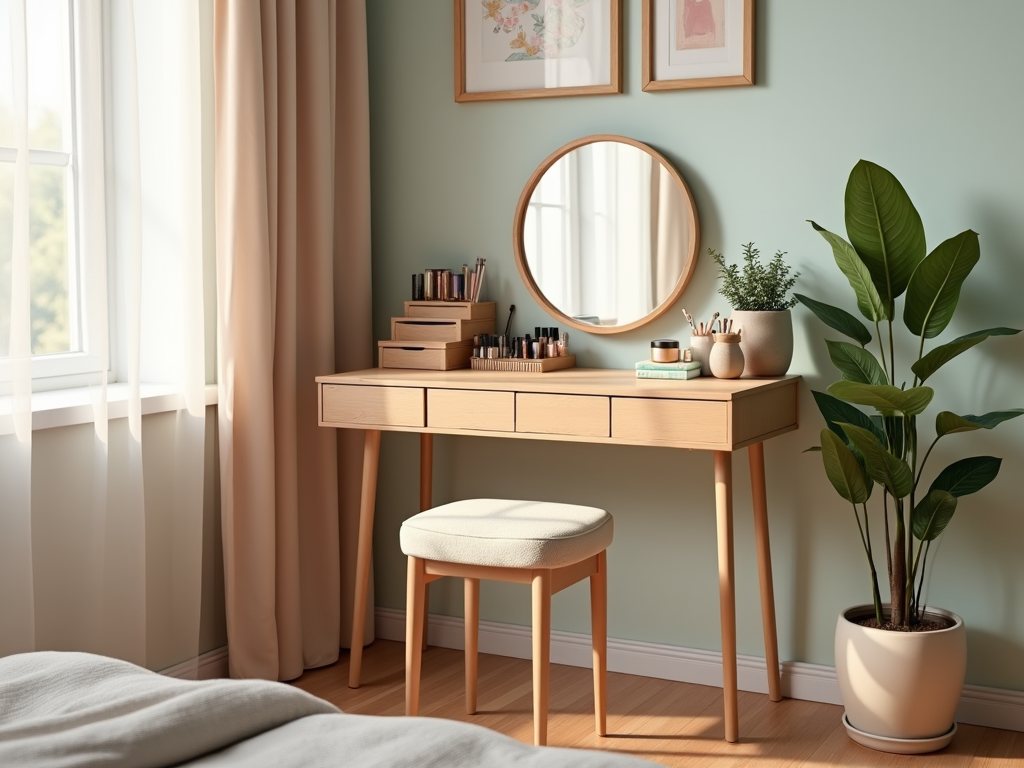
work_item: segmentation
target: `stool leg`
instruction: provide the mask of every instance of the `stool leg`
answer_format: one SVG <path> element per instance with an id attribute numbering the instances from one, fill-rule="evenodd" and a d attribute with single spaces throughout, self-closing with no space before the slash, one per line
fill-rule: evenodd
<path id="1" fill-rule="evenodd" d="M 532 581 L 533 690 L 534 706 L 534 723 L 535 745 L 542 746 L 547 745 L 547 736 L 549 693 L 550 639 L 551 588 L 551 576 L 549 571 L 536 571 Z"/>
<path id="2" fill-rule="evenodd" d="M 465 674 L 466 696 L 466 714 L 475 714 L 477 710 L 478 668 L 479 579 L 467 577 L 464 582 L 465 646 Z"/>
<path id="3" fill-rule="evenodd" d="M 408 561 L 407 596 L 406 659 L 406 716 L 414 716 L 418 714 L 422 651 L 421 638 L 424 619 L 423 606 L 425 583 L 425 573 L 424 560 L 409 556 Z"/>
<path id="4" fill-rule="evenodd" d="M 598 571 L 590 577 L 594 690 L 596 732 L 600 737 L 607 734 L 606 720 L 607 714 L 607 587 L 606 552 L 602 551 L 598 556 Z"/>

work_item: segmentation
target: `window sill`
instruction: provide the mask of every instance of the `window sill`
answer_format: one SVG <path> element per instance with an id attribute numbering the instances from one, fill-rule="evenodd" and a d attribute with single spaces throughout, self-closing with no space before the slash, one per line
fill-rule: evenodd
<path id="1" fill-rule="evenodd" d="M 94 421 L 89 387 L 68 388 L 34 393 L 32 397 L 33 431 L 89 423 Z M 181 410 L 185 407 L 181 396 L 176 393 L 174 386 L 162 384 L 141 384 L 142 410 L 143 415 Z M 108 385 L 108 415 L 110 419 L 128 417 L 128 383 L 115 383 Z M 14 430 L 11 415 L 11 397 L 0 397 L 0 435 L 12 434 Z M 217 385 L 208 383 L 205 387 L 205 405 L 217 405 Z"/>

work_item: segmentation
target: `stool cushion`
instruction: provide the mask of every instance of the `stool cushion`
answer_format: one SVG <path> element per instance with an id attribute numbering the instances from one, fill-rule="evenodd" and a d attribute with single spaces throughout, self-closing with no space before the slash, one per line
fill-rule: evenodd
<path id="1" fill-rule="evenodd" d="M 401 550 L 408 556 L 445 562 L 511 568 L 557 568 L 583 560 L 604 550 L 612 543 L 613 519 L 606 510 L 578 505 L 531 501 L 487 499 L 472 499 L 458 501 L 427 510 L 406 520 L 400 529 Z"/>

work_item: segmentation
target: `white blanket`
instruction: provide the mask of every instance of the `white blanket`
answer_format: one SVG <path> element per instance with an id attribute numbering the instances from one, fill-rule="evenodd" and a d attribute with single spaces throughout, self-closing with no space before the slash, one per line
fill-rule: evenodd
<path id="1" fill-rule="evenodd" d="M 263 681 L 212 680 L 196 682 L 167 678 L 122 661 L 80 653 L 39 652 L 0 658 L 0 765 L 22 768 L 66 768 L 84 766 L 160 767 L 177 765 L 258 767 L 263 766 L 414 766 L 421 767 L 520 766 L 524 768 L 559 768 L 563 766 L 623 768 L 650 764 L 610 753 L 531 747 L 478 726 L 429 718 L 393 718 L 344 715 L 335 706 L 289 685 Z"/>

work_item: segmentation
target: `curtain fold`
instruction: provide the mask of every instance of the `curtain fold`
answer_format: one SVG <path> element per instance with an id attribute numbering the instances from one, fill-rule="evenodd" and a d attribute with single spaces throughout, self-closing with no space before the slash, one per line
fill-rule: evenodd
<path id="1" fill-rule="evenodd" d="M 76 428 L 53 430 L 33 440 L 29 268 L 39 231 L 29 227 L 30 181 L 25 122 L 32 109 L 32 71 L 26 71 L 25 42 L 60 34 L 45 8 L 13 0 L 12 28 L 17 30 L 14 73 L 17 137 L 11 294 L 0 296 L 0 317 L 10 302 L 10 339 L 0 343 L 0 380 L 15 393 L 11 428 L 0 431 L 0 654 L 46 649 L 91 651 L 158 668 L 197 658 L 200 627 L 205 450 L 205 344 L 203 294 L 202 130 L 200 52 L 201 0 L 163 5 L 132 0 L 81 0 L 70 6 L 74 67 L 68 99 L 75 104 L 62 129 L 74 133 L 67 184 L 70 287 L 81 291 L 80 320 L 86 341 L 82 352 L 97 360 L 98 372 L 79 375 L 89 395 L 89 435 Z M 154 455 L 160 471 L 146 479 L 142 390 L 152 383 L 181 396 L 182 407 Z M 127 403 L 127 418 L 109 408 L 114 386 Z M 149 558 L 156 527 L 161 556 Z"/>
<path id="2" fill-rule="evenodd" d="M 32 455 L 30 273 L 29 255 L 28 100 L 26 13 L 25 0 L 11 0 L 11 69 L 14 127 L 14 143 L 17 154 L 13 171 L 10 272 L 7 295 L 0 295 L 7 309 L 8 338 L 0 341 L 6 365 L 0 368 L 0 385 L 11 400 L 10 425 L 5 424 L 7 434 L 0 438 L 0 485 L 3 489 L 3 508 L 0 520 L 0 614 L 6 618 L 0 626 L 0 655 L 34 650 L 35 644 L 35 623 L 31 515 L 31 459 Z"/>
<path id="3" fill-rule="evenodd" d="M 358 515 L 358 461 L 349 457 L 350 440 L 318 426 L 315 376 L 350 367 L 367 367 L 370 349 L 367 89 L 365 55 L 365 10 L 361 4 L 318 0 L 298 4 L 218 0 L 215 11 L 216 193 L 218 303 L 218 363 L 222 514 L 231 676 L 288 680 L 299 676 L 304 669 L 334 663 L 348 638 L 351 614 L 342 609 L 351 592 L 354 538 L 351 520 Z M 362 345 L 367 355 L 336 356 L 336 326 L 344 330 L 345 347 Z M 337 58 L 349 45 L 357 53 L 345 52 L 345 67 Z"/>

